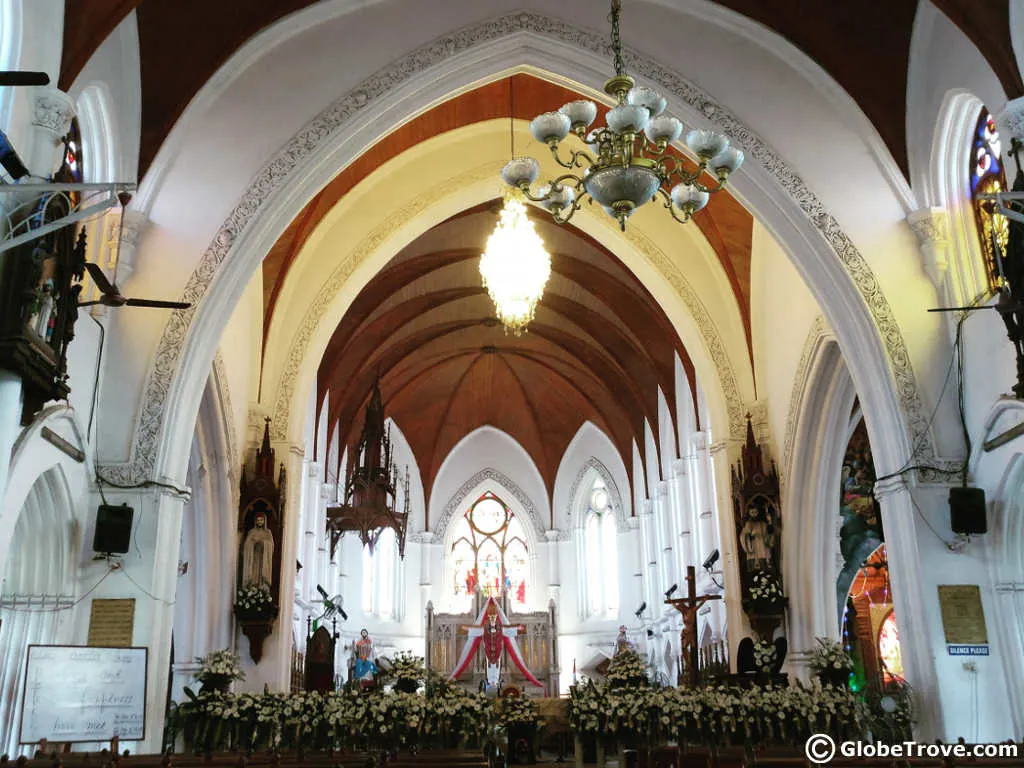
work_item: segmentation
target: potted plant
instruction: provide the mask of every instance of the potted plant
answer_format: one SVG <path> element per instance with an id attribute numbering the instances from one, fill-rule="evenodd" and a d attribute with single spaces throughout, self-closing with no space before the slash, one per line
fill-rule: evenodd
<path id="1" fill-rule="evenodd" d="M 203 657 L 196 657 L 195 662 L 201 666 L 195 675 L 201 686 L 200 693 L 210 691 L 228 692 L 232 682 L 246 679 L 241 667 L 240 655 L 228 649 L 224 649 L 211 652 Z"/>
<path id="2" fill-rule="evenodd" d="M 816 638 L 817 646 L 814 650 L 810 662 L 810 667 L 823 684 L 845 688 L 848 683 L 850 674 L 853 670 L 853 662 L 849 654 L 841 643 L 822 637 Z"/>

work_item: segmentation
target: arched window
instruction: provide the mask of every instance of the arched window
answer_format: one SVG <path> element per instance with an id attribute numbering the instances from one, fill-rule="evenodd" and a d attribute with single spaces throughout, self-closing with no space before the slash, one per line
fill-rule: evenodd
<path id="1" fill-rule="evenodd" d="M 82 183 L 83 179 L 82 152 L 81 145 L 82 145 L 79 126 L 77 117 L 71 122 L 65 143 L 65 153 L 64 162 L 67 166 L 75 183 Z"/>
<path id="2" fill-rule="evenodd" d="M 982 195 L 1008 190 L 1001 158 L 1002 145 L 994 119 L 986 109 L 982 109 L 973 137 L 969 168 L 970 189 L 981 250 L 984 258 L 989 291 L 995 292 L 999 285 L 999 271 L 995 258 L 994 237 L 1001 253 L 1005 248 L 1008 237 L 1008 222 L 1005 217 L 992 215 L 992 202 L 979 199 Z"/>
<path id="3" fill-rule="evenodd" d="M 487 595 L 498 596 L 507 591 L 513 604 L 522 606 L 526 603 L 528 584 L 528 548 L 524 531 L 521 524 L 508 506 L 492 493 L 488 492 L 481 496 L 455 524 L 451 548 L 451 571 L 456 602 L 468 608 L 477 585 Z"/>
<path id="4" fill-rule="evenodd" d="M 591 486 L 584 526 L 585 586 L 588 616 L 611 616 L 617 614 L 619 601 L 618 578 L 617 525 L 606 486 L 598 477 Z"/>
<path id="5" fill-rule="evenodd" d="M 363 587 L 362 609 L 364 613 L 375 615 L 383 619 L 400 620 L 399 612 L 401 580 L 400 576 L 401 562 L 398 556 L 397 538 L 393 529 L 387 528 L 380 535 L 372 554 L 366 545 L 362 551 Z"/>

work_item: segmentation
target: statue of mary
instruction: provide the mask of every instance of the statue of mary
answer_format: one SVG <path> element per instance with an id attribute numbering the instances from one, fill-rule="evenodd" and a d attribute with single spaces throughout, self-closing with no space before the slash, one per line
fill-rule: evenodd
<path id="1" fill-rule="evenodd" d="M 262 514 L 257 514 L 253 528 L 246 535 L 243 546 L 243 586 L 256 585 L 272 586 L 274 543 L 273 534 L 266 528 L 266 516 Z"/>

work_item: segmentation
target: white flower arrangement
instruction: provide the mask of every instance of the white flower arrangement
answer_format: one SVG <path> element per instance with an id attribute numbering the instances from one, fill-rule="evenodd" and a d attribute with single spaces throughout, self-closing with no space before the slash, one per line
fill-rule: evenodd
<path id="1" fill-rule="evenodd" d="M 848 673 L 853 670 L 853 662 L 849 654 L 841 643 L 822 637 L 816 638 L 817 645 L 810 660 L 809 665 L 814 672 L 820 674 L 829 672 Z"/>
<path id="2" fill-rule="evenodd" d="M 775 605 L 782 603 L 786 598 L 777 579 L 767 571 L 757 571 L 751 577 L 751 583 L 749 592 L 750 600 Z"/>
<path id="3" fill-rule="evenodd" d="M 763 640 L 759 640 L 754 643 L 753 651 L 754 663 L 756 671 L 763 673 L 770 673 L 774 668 L 778 661 L 778 653 L 774 644 Z"/>
<path id="4" fill-rule="evenodd" d="M 648 672 L 646 664 L 634 650 L 625 650 L 612 657 L 606 679 L 611 687 L 642 686 L 648 681 Z"/>
<path id="5" fill-rule="evenodd" d="M 498 719 L 501 724 L 507 727 L 511 725 L 536 725 L 539 721 L 537 709 L 533 701 L 526 697 L 521 696 L 510 696 L 502 699 L 498 714 Z"/>
<path id="6" fill-rule="evenodd" d="M 422 657 L 418 657 L 407 651 L 402 651 L 390 659 L 390 663 L 388 671 L 391 676 L 397 680 L 403 680 L 414 681 L 418 683 L 423 681 L 426 674 L 424 660 Z"/>
<path id="7" fill-rule="evenodd" d="M 245 676 L 241 668 L 241 660 L 239 655 L 229 649 L 213 651 L 203 657 L 196 657 L 195 662 L 201 666 L 194 676 L 203 684 L 213 679 L 220 679 L 229 682 L 244 680 Z"/>
<path id="8" fill-rule="evenodd" d="M 235 608 L 236 614 L 242 617 L 252 617 L 263 618 L 272 615 L 274 607 L 274 603 L 270 588 L 267 584 L 250 584 L 236 591 Z"/>

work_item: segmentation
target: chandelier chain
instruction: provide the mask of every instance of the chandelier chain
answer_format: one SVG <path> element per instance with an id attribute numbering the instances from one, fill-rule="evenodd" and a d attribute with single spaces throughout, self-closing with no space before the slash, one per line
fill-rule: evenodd
<path id="1" fill-rule="evenodd" d="M 609 18 L 611 25 L 611 36 L 613 57 L 613 63 L 616 76 L 625 76 L 625 67 L 622 55 L 622 50 L 620 34 L 620 26 L 621 0 L 612 0 Z"/>

